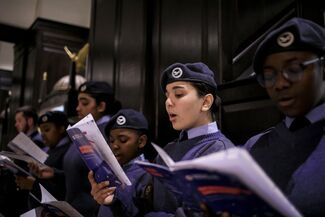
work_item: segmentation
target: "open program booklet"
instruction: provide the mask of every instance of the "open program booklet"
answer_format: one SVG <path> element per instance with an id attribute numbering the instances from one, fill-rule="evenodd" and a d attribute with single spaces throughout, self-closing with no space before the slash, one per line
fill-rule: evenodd
<path id="1" fill-rule="evenodd" d="M 200 206 L 204 205 L 212 214 L 219 214 L 223 212 L 228 212 L 234 215 L 243 216 L 277 216 L 298 217 L 302 216 L 254 160 L 246 150 L 239 148 L 234 148 L 214 153 L 191 160 L 175 162 L 170 158 L 164 150 L 157 145 L 153 144 L 160 156 L 167 166 L 159 165 L 147 162 L 136 161 L 136 163 L 163 183 L 192 210 L 198 210 Z"/>
<path id="2" fill-rule="evenodd" d="M 1 151 L 0 153 L 0 168 L 4 168 L 9 170 L 10 171 L 14 174 L 20 176 L 33 176 L 30 173 L 18 165 L 8 157 L 4 155 L 1 154 Z"/>
<path id="3" fill-rule="evenodd" d="M 40 206 L 25 213 L 20 216 L 22 217 L 35 217 L 52 216 L 73 217 L 81 217 L 83 216 L 68 203 L 65 201 L 57 201 L 40 183 L 41 195 L 41 200 L 40 200 L 31 193 L 30 194 L 34 199 L 40 203 Z"/>
<path id="4" fill-rule="evenodd" d="M 27 163 L 32 161 L 33 162 L 38 164 L 41 166 L 45 166 L 44 163 L 48 157 L 48 154 L 36 145 L 28 136 L 21 132 L 18 135 L 8 143 L 8 146 L 13 152 L 2 151 L 1 154 L 6 156 L 12 159 L 19 160 L 27 162 Z"/>
<path id="5" fill-rule="evenodd" d="M 110 181 L 110 186 L 125 185 L 131 185 L 130 181 L 123 170 L 110 148 L 99 129 L 91 114 L 89 114 L 81 120 L 74 125 L 68 127 L 67 131 L 70 137 L 73 142 L 77 147 L 82 158 L 85 162 L 88 168 L 94 172 L 94 177 L 97 183 L 107 180 Z"/>

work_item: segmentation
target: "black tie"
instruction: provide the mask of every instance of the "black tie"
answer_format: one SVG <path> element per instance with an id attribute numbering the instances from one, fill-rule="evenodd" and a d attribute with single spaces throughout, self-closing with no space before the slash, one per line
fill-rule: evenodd
<path id="1" fill-rule="evenodd" d="M 295 118 L 295 120 L 291 123 L 290 128 L 289 126 L 290 131 L 295 131 L 305 127 L 311 124 L 311 122 L 305 117 L 304 116 L 300 117 Z"/>
<path id="2" fill-rule="evenodd" d="M 183 141 L 188 139 L 187 132 L 186 131 L 182 131 L 180 134 L 179 139 L 179 141 Z"/>

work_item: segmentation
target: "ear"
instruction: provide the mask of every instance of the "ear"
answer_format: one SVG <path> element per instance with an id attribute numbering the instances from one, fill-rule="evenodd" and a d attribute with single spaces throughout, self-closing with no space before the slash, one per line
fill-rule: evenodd
<path id="1" fill-rule="evenodd" d="M 203 103 L 201 110 L 204 111 L 208 111 L 211 107 L 214 100 L 214 98 L 212 94 L 206 94 L 203 99 L 204 100 Z"/>
<path id="2" fill-rule="evenodd" d="M 59 126 L 59 131 L 61 135 L 65 133 L 66 130 L 64 126 Z"/>
<path id="3" fill-rule="evenodd" d="M 146 144 L 148 139 L 147 135 L 143 135 L 145 134 L 141 135 L 138 139 L 138 148 L 143 148 Z"/>
<path id="4" fill-rule="evenodd" d="M 106 109 L 106 103 L 102 101 L 98 104 L 100 105 L 97 105 L 97 111 L 101 113 L 105 111 Z"/>
<path id="5" fill-rule="evenodd" d="M 29 117 L 25 120 L 27 120 L 27 123 L 29 127 L 32 127 L 37 124 L 35 123 L 34 122 L 33 118 Z"/>

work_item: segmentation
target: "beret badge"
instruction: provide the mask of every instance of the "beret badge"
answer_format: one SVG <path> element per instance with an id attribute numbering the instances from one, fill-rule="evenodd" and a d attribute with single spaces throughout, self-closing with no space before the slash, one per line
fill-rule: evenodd
<path id="1" fill-rule="evenodd" d="M 126 122 L 126 118 L 125 117 L 121 115 L 122 116 L 117 117 L 116 122 L 118 125 L 124 125 Z"/>
<path id="2" fill-rule="evenodd" d="M 83 85 L 80 89 L 80 91 L 84 92 L 85 91 L 86 91 L 87 86 L 85 85 Z"/>
<path id="3" fill-rule="evenodd" d="M 282 33 L 282 34 L 278 36 L 277 41 L 278 45 L 282 47 L 287 47 L 291 45 L 294 41 L 295 40 L 294 35 L 290 32 L 286 32 Z"/>
<path id="4" fill-rule="evenodd" d="M 174 78 L 180 78 L 182 76 L 183 72 L 181 68 L 179 67 L 177 67 L 173 69 L 171 73 Z"/>
<path id="5" fill-rule="evenodd" d="M 43 122 L 47 122 L 48 121 L 48 117 L 47 116 L 43 116 L 42 119 Z"/>

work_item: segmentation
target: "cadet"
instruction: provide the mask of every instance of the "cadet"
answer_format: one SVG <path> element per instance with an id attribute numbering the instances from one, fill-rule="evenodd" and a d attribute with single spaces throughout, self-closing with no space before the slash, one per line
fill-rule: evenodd
<path id="1" fill-rule="evenodd" d="M 144 160 L 143 150 L 146 144 L 150 145 L 148 133 L 148 124 L 146 119 L 143 114 L 132 109 L 121 109 L 108 123 L 105 130 L 106 134 L 109 139 L 111 149 L 120 164 L 130 180 L 132 184 L 131 186 L 112 188 L 106 188 L 109 186 L 109 182 L 96 183 L 93 177 L 93 172 L 90 172 L 88 177 L 92 187 L 91 194 L 98 203 L 103 204 L 100 208 L 98 217 L 120 216 L 144 216 L 143 210 L 137 206 L 141 203 L 137 200 L 141 200 L 144 189 L 142 182 L 147 176 L 146 172 L 135 164 L 134 163 L 135 160 Z"/>
<path id="2" fill-rule="evenodd" d="M 24 133 L 31 138 L 31 140 L 41 148 L 43 148 L 44 144 L 40 134 L 39 133 L 37 129 L 37 125 L 38 117 L 36 110 L 32 107 L 27 105 L 28 106 L 23 106 L 18 108 L 15 113 L 15 127 L 18 132 L 22 132 Z"/>
<path id="3" fill-rule="evenodd" d="M 66 173 L 66 190 L 67 188 L 66 201 L 68 202 L 85 217 L 92 217 L 97 215 L 98 204 L 96 202 L 92 197 L 90 193 L 91 187 L 87 177 L 89 170 L 85 163 L 80 156 L 76 146 L 72 145 L 67 152 L 64 161 L 64 170 Z M 121 107 L 121 104 L 115 99 L 113 91 L 111 87 L 108 83 L 100 81 L 88 81 L 79 86 L 78 105 L 76 110 L 80 119 L 91 113 L 103 135 L 105 127 L 111 116 L 115 114 Z"/>
<path id="4" fill-rule="evenodd" d="M 323 167 L 325 163 L 325 76 L 324 64 L 325 44 L 325 29 L 311 21 L 299 18 L 293 18 L 272 32 L 261 42 L 255 54 L 253 65 L 259 83 L 263 86 L 278 108 L 285 115 L 285 119 L 272 128 L 250 139 L 245 145 L 259 164 L 287 196 L 292 203 L 306 216 L 325 216 L 325 171 Z"/>
<path id="5" fill-rule="evenodd" d="M 41 198 L 40 190 L 37 183 L 39 183 L 47 189 L 56 199 L 61 200 L 65 200 L 65 179 L 63 169 L 63 162 L 64 156 L 69 147 L 71 142 L 66 132 L 66 129 L 68 125 L 68 119 L 65 113 L 60 111 L 48 111 L 39 117 L 38 122 L 45 145 L 49 148 L 47 152 L 48 157 L 44 163 L 48 166 L 53 168 L 53 174 L 49 177 L 44 176 L 42 173 L 43 170 L 39 167 L 39 165 L 33 162 L 29 163 L 30 171 L 34 174 L 39 177 L 36 181 L 33 177 L 16 177 L 16 183 L 23 189 L 32 190 L 33 195 L 37 197 L 40 202 Z M 31 205 L 35 208 L 34 204 Z"/>
<path id="6" fill-rule="evenodd" d="M 176 63 L 170 66 L 163 72 L 161 80 L 161 87 L 166 96 L 166 100 L 165 104 L 169 119 L 174 129 L 181 131 L 180 138 L 166 145 L 164 149 L 171 157 L 175 161 L 189 160 L 215 152 L 234 147 L 233 143 L 224 136 L 220 131 L 215 120 L 215 114 L 218 110 L 220 101 L 218 96 L 216 95 L 217 85 L 214 79 L 214 73 L 203 63 L 200 62 L 196 63 L 190 63 L 184 64 L 180 63 Z M 154 179 L 153 182 L 153 212 L 146 216 L 173 216 L 176 210 L 187 213 L 189 217 L 194 214 L 201 215 L 199 210 L 191 210 L 178 198 L 163 185 L 159 181 Z M 162 159 L 158 157 L 156 160 L 158 164 L 163 164 Z"/>
<path id="7" fill-rule="evenodd" d="M 104 130 L 106 125 L 112 115 L 113 116 L 121 107 L 120 102 L 115 99 L 113 90 L 111 86 L 107 82 L 101 81 L 88 81 L 79 86 L 78 93 L 78 105 L 76 110 L 80 119 L 91 113 L 103 135 L 105 134 Z"/>

